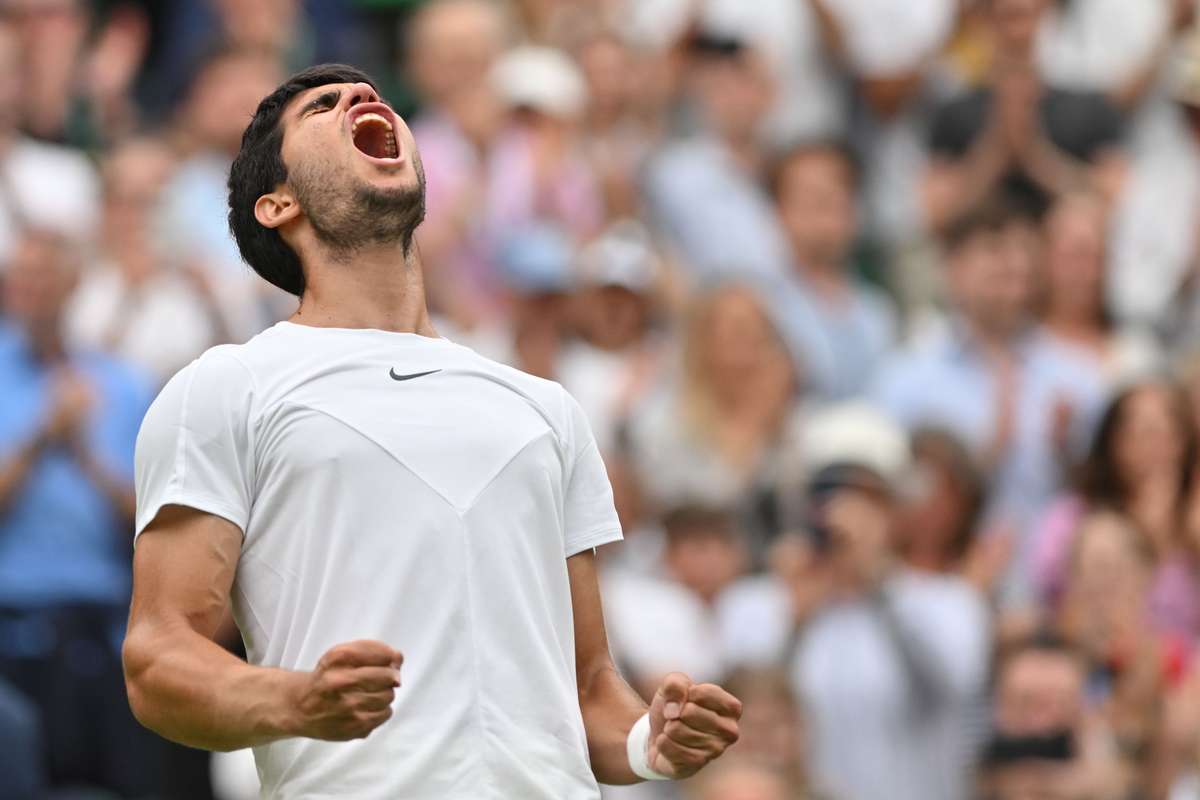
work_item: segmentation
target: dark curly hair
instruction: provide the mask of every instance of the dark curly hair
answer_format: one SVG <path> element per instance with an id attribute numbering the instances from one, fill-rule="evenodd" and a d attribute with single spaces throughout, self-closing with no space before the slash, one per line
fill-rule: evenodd
<path id="1" fill-rule="evenodd" d="M 261 101 L 242 138 L 240 150 L 232 165 L 228 181 L 229 197 L 228 223 L 243 259 L 260 276 L 272 284 L 296 296 L 303 295 L 305 280 L 298 256 L 284 241 L 278 231 L 261 225 L 255 217 L 254 208 L 258 198 L 273 191 L 289 177 L 281 152 L 283 129 L 280 123 L 284 109 L 293 98 L 306 90 L 330 84 L 361 82 L 376 87 L 375 81 L 364 72 L 352 66 L 340 64 L 323 64 L 308 68 L 292 76 Z"/>

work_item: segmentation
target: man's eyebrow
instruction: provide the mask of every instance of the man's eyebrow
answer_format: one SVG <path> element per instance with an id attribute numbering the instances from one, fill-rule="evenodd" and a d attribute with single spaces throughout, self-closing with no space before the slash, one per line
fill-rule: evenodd
<path id="1" fill-rule="evenodd" d="M 330 90 L 321 94 L 312 100 L 299 110 L 296 117 L 302 117 L 309 112 L 322 107 L 331 107 L 337 103 L 340 99 L 341 94 L 340 90 Z"/>

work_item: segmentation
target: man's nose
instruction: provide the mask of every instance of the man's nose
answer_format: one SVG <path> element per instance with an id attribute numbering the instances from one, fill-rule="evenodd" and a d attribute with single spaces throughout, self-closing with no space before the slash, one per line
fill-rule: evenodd
<path id="1" fill-rule="evenodd" d="M 368 84 L 359 82 L 352 85 L 349 91 L 349 105 L 351 107 L 360 103 L 379 102 L 379 97 L 374 88 Z"/>

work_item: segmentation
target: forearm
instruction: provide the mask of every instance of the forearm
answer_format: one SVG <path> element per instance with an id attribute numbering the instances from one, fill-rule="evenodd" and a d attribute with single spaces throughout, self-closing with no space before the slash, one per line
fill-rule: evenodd
<path id="1" fill-rule="evenodd" d="M 1045 192 L 1052 195 L 1060 195 L 1076 189 L 1085 188 L 1090 184 L 1087 164 L 1077 160 L 1057 147 L 1045 137 L 1040 136 L 1030 144 L 1020 156 L 1020 162 L 1026 176 Z"/>
<path id="2" fill-rule="evenodd" d="M 40 434 L 36 438 L 22 447 L 0 466 L 0 512 L 7 509 L 18 490 L 24 483 L 31 469 L 36 462 L 37 456 L 41 451 L 43 439 Z"/>
<path id="3" fill-rule="evenodd" d="M 944 163 L 933 166 L 923 188 L 923 202 L 928 226 L 933 230 L 942 230 L 976 207 L 990 194 L 1009 169 L 1009 158 L 996 132 L 988 131 L 966 157 L 956 163 Z"/>
<path id="4" fill-rule="evenodd" d="M 251 666 L 183 624 L 152 629 L 145 624 L 129 632 L 123 653 L 127 689 L 133 713 L 142 724 L 171 741 L 202 749 L 228 751 L 258 745 L 295 734 L 295 696 L 301 673 Z"/>
<path id="5" fill-rule="evenodd" d="M 580 675 L 579 697 L 593 772 L 599 782 L 611 785 L 621 785 L 635 783 L 641 780 L 630 768 L 626 746 L 629 731 L 640 717 L 648 711 L 645 703 L 620 675 L 611 661 L 585 675 Z"/>

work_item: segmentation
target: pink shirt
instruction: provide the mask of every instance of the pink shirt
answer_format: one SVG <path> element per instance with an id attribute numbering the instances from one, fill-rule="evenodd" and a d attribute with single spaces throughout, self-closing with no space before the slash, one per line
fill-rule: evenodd
<path id="1" fill-rule="evenodd" d="M 1033 580 L 1041 599 L 1050 607 L 1058 606 L 1065 587 L 1071 552 L 1080 523 L 1088 509 L 1084 500 L 1076 495 L 1065 495 L 1053 502 L 1036 526 L 1031 567 Z M 1200 633 L 1200 582 L 1194 569 L 1183 557 L 1176 555 L 1161 562 L 1153 575 L 1148 602 L 1150 623 L 1161 632 L 1181 635 L 1190 640 Z"/>

